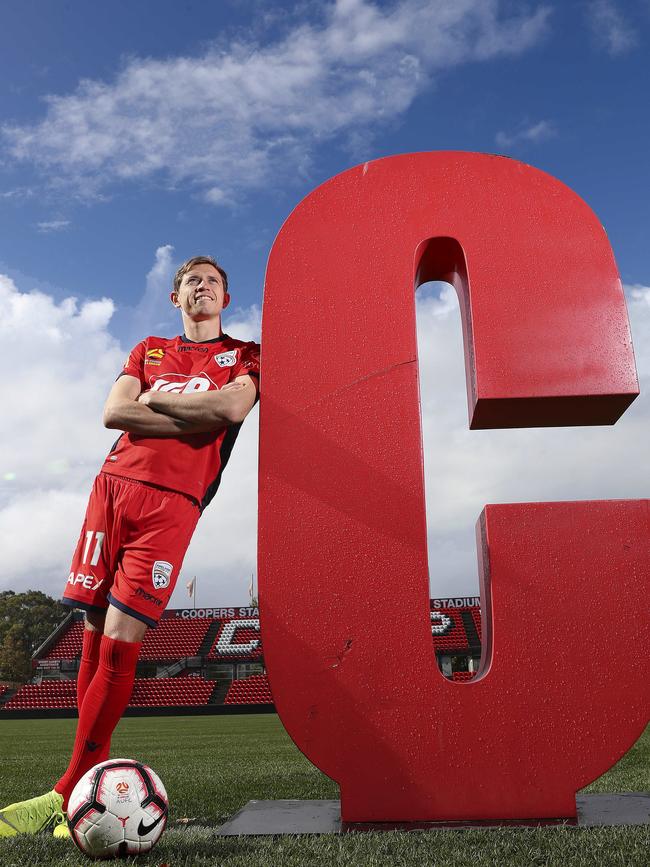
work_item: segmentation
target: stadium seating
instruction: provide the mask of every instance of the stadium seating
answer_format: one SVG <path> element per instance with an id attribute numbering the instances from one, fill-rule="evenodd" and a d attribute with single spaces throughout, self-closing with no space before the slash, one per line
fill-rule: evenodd
<path id="1" fill-rule="evenodd" d="M 445 609 L 444 611 L 432 611 L 432 634 L 435 652 L 448 654 L 454 651 L 467 651 L 470 646 L 461 615 L 466 611 L 474 610 L 466 606 L 466 608 Z M 445 631 L 440 634 L 437 630 L 446 626 Z M 446 617 L 452 622 L 447 623 Z"/>
<path id="2" fill-rule="evenodd" d="M 174 678 L 142 678 L 136 679 L 129 705 L 133 707 L 140 706 L 192 706 L 208 704 L 216 682 L 204 680 L 202 677 L 186 676 Z"/>
<path id="3" fill-rule="evenodd" d="M 215 686 L 215 681 L 207 681 L 200 677 L 189 676 L 174 678 L 148 678 L 136 679 L 129 707 L 187 706 L 204 705 L 208 703 Z M 76 681 L 68 680 L 64 681 L 48 680 L 38 684 L 28 684 L 22 687 L 4 707 L 8 710 L 15 709 L 46 708 L 76 708 Z"/>
<path id="4" fill-rule="evenodd" d="M 176 677 L 137 678 L 130 703 L 131 707 L 199 706 L 223 701 L 226 705 L 273 704 L 266 675 L 257 675 L 233 680 L 226 692 L 228 680 L 204 680 L 208 666 L 223 678 L 226 669 L 234 673 L 241 663 L 264 661 L 259 618 L 255 616 L 219 616 L 222 612 L 214 609 L 215 616 L 190 616 L 185 612 L 163 618 L 156 629 L 146 631 L 139 659 L 159 665 L 146 665 L 147 673 L 157 670 L 162 675 L 173 673 Z M 73 674 L 82 649 L 83 619 L 72 620 L 66 631 L 42 660 L 41 673 L 45 672 L 47 678 L 39 684 L 26 684 L 2 706 L 2 697 L 4 684 L 0 683 L 0 709 L 21 709 L 76 708 L 76 682 L 72 680 L 55 680 L 50 677 L 55 671 L 62 676 Z M 438 658 L 477 655 L 476 637 L 481 638 L 481 616 L 478 606 L 441 607 L 433 602 L 430 614 L 433 647 Z M 457 682 L 471 680 L 474 675 L 467 672 L 455 672 L 452 679 Z M 187 668 L 187 657 L 194 657 L 191 668 Z M 188 670 L 196 673 L 184 676 L 178 672 Z"/>
<path id="5" fill-rule="evenodd" d="M 474 624 L 476 628 L 479 639 L 482 639 L 482 627 L 481 614 L 480 610 L 476 608 L 469 609 L 467 610 L 471 610 L 472 617 Z"/>
<path id="6" fill-rule="evenodd" d="M 471 672 L 454 672 L 451 679 L 455 682 L 466 682 L 471 680 L 475 677 L 475 673 Z"/>
<path id="7" fill-rule="evenodd" d="M 199 648 L 212 621 L 211 619 L 201 619 L 193 620 L 178 618 L 162 619 L 157 628 L 147 630 L 143 642 L 140 654 L 140 660 L 170 661 L 185 657 L 198 655 Z"/>
<path id="8" fill-rule="evenodd" d="M 147 630 L 143 642 L 140 655 L 140 660 L 172 661 L 187 656 L 195 656 L 212 621 L 208 619 L 191 620 L 179 618 L 162 619 L 157 628 Z M 44 658 L 49 659 L 74 659 L 80 657 L 82 648 L 83 621 L 75 621 Z"/>
<path id="9" fill-rule="evenodd" d="M 231 685 L 226 696 L 224 703 L 230 705 L 239 704 L 272 704 L 273 701 L 266 675 L 254 675 L 244 679 L 234 680 Z"/>
<path id="10" fill-rule="evenodd" d="M 37 684 L 26 684 L 4 705 L 2 709 L 25 709 L 72 708 L 76 707 L 76 680 L 47 680 Z"/>
<path id="11" fill-rule="evenodd" d="M 196 656 L 209 628 L 216 622 L 214 618 L 191 619 L 170 618 L 161 620 L 157 628 L 146 632 L 140 656 L 140 660 L 161 661 L 170 661 L 189 656 Z M 231 618 L 222 621 L 206 659 L 210 660 L 259 659 L 263 653 L 258 618 Z M 481 614 L 476 606 L 432 611 L 432 634 L 435 651 L 439 653 L 466 652 L 470 647 L 462 617 L 462 613 L 469 612 L 480 640 L 481 636 Z M 80 657 L 84 622 L 76 620 L 47 655 L 46 659 L 74 659 Z"/>
<path id="12" fill-rule="evenodd" d="M 83 621 L 75 621 L 72 624 L 44 658 L 47 659 L 60 659 L 71 660 L 80 656 L 82 648 L 82 640 L 84 625 Z"/>

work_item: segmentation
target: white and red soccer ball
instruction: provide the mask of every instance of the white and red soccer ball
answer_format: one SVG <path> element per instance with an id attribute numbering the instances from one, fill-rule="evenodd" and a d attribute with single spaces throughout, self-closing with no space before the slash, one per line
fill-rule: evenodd
<path id="1" fill-rule="evenodd" d="M 168 800 L 164 786 L 154 771 L 146 765 L 130 759 L 112 759 L 96 765 L 79 780 L 70 797 L 67 810 L 69 828 L 74 843 L 90 858 L 107 859 L 149 852 L 163 833 L 168 818 Z"/>

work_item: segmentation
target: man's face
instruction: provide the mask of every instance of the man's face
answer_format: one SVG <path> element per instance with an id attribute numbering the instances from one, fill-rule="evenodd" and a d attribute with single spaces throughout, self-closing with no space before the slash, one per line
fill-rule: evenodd
<path id="1" fill-rule="evenodd" d="M 194 266 L 184 274 L 178 292 L 171 292 L 172 303 L 190 318 L 196 321 L 213 318 L 219 315 L 228 304 L 230 299 L 228 293 L 224 291 L 223 280 L 218 270 L 209 264 L 199 264 Z"/>

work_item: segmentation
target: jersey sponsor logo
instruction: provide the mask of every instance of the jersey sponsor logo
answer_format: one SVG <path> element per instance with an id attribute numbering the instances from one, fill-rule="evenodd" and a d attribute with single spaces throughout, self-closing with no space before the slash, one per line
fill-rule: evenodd
<path id="1" fill-rule="evenodd" d="M 195 375 L 188 375 L 177 373 L 166 373 L 159 377 L 155 378 L 151 385 L 151 391 L 157 391 L 188 394 L 189 393 L 206 391 L 217 387 L 207 374 L 203 373 Z"/>
<path id="2" fill-rule="evenodd" d="M 82 573 L 78 573 L 70 572 L 67 583 L 73 586 L 81 585 L 86 589 L 94 591 L 100 587 L 104 579 L 98 579 L 92 575 L 86 575 Z"/>
<path id="3" fill-rule="evenodd" d="M 169 586 L 173 569 L 172 564 L 166 561 L 155 561 L 152 570 L 152 582 L 155 589 L 163 589 Z"/>
<path id="4" fill-rule="evenodd" d="M 144 365 L 160 365 L 166 351 L 162 348 L 153 348 L 146 351 Z"/>
<path id="5" fill-rule="evenodd" d="M 237 350 L 232 350 L 214 356 L 215 362 L 221 367 L 231 367 L 236 364 L 237 356 Z"/>
<path id="6" fill-rule="evenodd" d="M 203 353 L 207 353 L 211 350 L 207 346 L 195 345 L 189 344 L 191 345 L 182 345 L 178 346 L 178 352 L 188 352 L 193 351 Z"/>

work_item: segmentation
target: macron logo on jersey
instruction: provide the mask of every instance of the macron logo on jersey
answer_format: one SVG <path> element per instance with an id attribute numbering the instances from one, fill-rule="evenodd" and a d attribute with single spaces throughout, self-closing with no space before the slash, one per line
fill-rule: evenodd
<path id="1" fill-rule="evenodd" d="M 213 382 L 207 374 L 203 373 L 195 375 L 186 375 L 178 373 L 170 373 L 156 378 L 151 387 L 151 391 L 156 391 L 189 394 L 187 393 L 201 392 L 217 388 L 216 384 Z"/>

